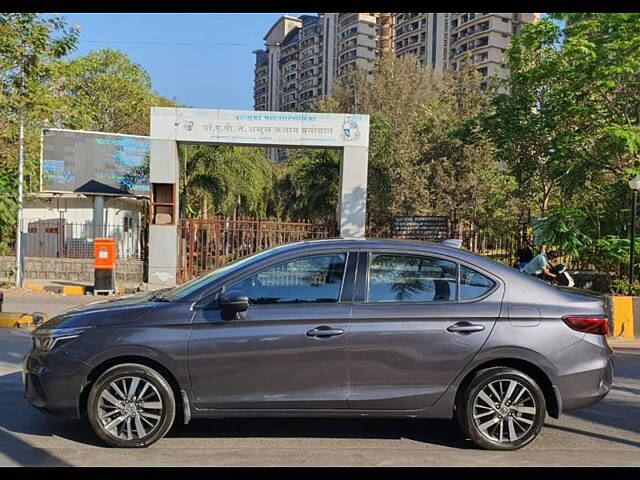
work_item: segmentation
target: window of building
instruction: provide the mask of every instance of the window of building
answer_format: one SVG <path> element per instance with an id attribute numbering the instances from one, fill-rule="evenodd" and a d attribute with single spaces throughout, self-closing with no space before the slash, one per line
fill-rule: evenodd
<path id="1" fill-rule="evenodd" d="M 436 258 L 405 255 L 393 255 L 381 254 L 374 257 L 371 262 L 369 272 L 368 302 L 412 302 L 449 301 L 456 300 L 456 263 Z"/>
<path id="2" fill-rule="evenodd" d="M 300 258 L 270 267 L 256 274 L 229 285 L 227 289 L 239 289 L 247 294 L 250 304 L 321 303 L 334 302 L 338 301 L 343 278 L 346 254 L 332 254 L 330 255 L 319 255 Z"/>

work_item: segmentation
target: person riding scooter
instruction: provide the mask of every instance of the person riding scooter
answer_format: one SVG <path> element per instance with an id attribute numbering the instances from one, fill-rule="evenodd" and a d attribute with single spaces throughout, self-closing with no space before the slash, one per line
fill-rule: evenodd
<path id="1" fill-rule="evenodd" d="M 548 277 L 553 279 L 557 278 L 557 274 L 552 272 L 549 263 L 549 259 L 552 260 L 559 256 L 557 252 L 552 250 L 548 252 L 543 252 L 536 256 L 524 267 L 523 272 L 543 279 Z"/>

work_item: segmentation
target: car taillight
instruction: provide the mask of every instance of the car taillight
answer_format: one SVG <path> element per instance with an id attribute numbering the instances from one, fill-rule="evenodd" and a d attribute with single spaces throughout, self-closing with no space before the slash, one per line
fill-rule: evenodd
<path id="1" fill-rule="evenodd" d="M 567 316 L 562 319 L 569 327 L 577 331 L 588 333 L 603 335 L 608 335 L 609 331 L 607 316 Z"/>

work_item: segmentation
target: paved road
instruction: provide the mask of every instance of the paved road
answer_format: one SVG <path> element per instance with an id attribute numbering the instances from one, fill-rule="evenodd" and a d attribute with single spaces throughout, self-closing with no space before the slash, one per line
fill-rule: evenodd
<path id="1" fill-rule="evenodd" d="M 2 312 L 21 312 L 25 313 L 40 312 L 44 313 L 51 317 L 77 305 L 84 304 L 104 299 L 106 297 L 96 297 L 92 295 L 69 295 L 53 294 L 46 292 L 40 292 L 25 290 L 18 291 L 7 289 L 2 291 L 4 292 L 4 300 L 2 308 Z"/>
<path id="2" fill-rule="evenodd" d="M 357 419 L 314 420 L 304 419 L 237 419 L 194 421 L 187 426 L 175 427 L 168 436 L 149 448 L 140 450 L 125 450 L 102 447 L 85 422 L 53 420 L 26 404 L 22 397 L 22 383 L 19 371 L 21 359 L 30 346 L 29 330 L 0 329 L 0 465 L 95 466 L 226 465 L 280 465 L 313 466 L 317 465 L 376 466 L 411 465 L 460 466 L 615 465 L 640 465 L 640 348 L 618 348 L 616 359 L 616 376 L 613 390 L 603 402 L 592 408 L 565 415 L 559 420 L 549 419 L 539 438 L 532 444 L 516 452 L 495 452 L 476 450 L 462 435 L 451 421 Z"/>

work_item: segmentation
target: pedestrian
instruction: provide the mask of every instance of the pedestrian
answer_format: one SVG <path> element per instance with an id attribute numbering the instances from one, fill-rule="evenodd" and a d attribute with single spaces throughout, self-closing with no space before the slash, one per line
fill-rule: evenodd
<path id="1" fill-rule="evenodd" d="M 555 278 L 558 276 L 549 270 L 549 259 L 553 260 L 559 256 L 556 251 L 551 250 L 547 252 L 543 252 L 536 256 L 524 267 L 523 272 L 543 279 L 546 277 Z"/>
<path id="2" fill-rule="evenodd" d="M 518 267 L 520 271 L 524 271 L 523 270 L 527 263 L 528 263 L 534 258 L 533 252 L 528 241 L 524 240 L 521 245 L 519 249 L 517 250 L 516 255 L 518 259 Z"/>

